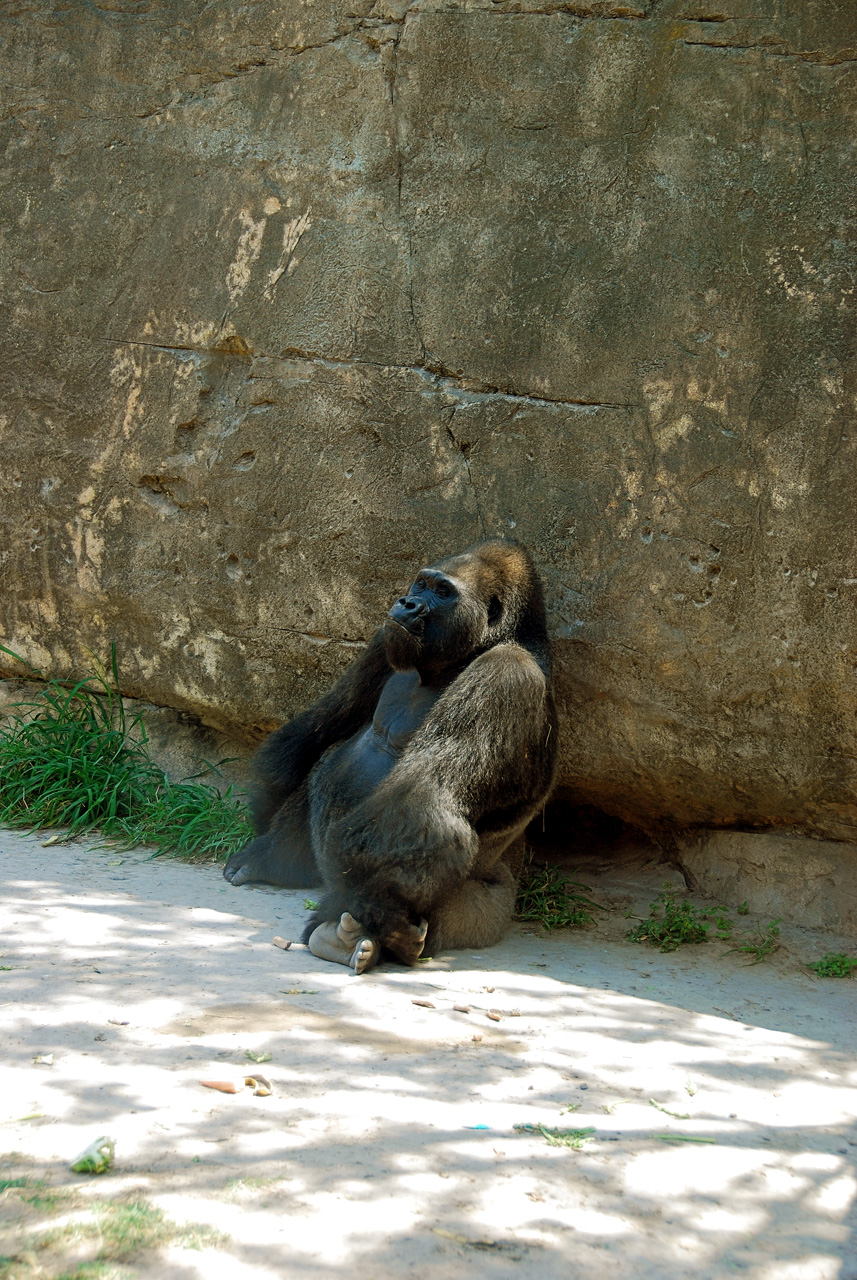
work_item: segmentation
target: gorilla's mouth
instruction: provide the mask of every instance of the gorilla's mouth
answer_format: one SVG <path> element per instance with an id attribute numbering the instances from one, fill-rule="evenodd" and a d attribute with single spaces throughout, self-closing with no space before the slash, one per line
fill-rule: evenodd
<path id="1" fill-rule="evenodd" d="M 392 625 L 409 636 L 415 639 L 421 639 L 425 630 L 425 619 L 422 617 L 414 617 L 410 625 L 404 623 L 394 617 L 388 616 L 386 622 L 388 627 Z"/>
<path id="2" fill-rule="evenodd" d="M 388 661 L 394 670 L 403 671 L 413 669 L 421 660 L 423 649 L 421 637 L 405 625 L 392 618 L 387 618 L 384 629 L 384 645 Z"/>

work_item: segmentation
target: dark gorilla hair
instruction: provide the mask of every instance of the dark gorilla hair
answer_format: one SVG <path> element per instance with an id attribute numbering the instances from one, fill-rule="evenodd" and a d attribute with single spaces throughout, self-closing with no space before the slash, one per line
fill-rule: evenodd
<path id="1" fill-rule="evenodd" d="M 259 879 L 293 888 L 323 882 L 325 891 L 305 934 L 349 912 L 366 939 L 411 964 L 423 948 L 489 946 L 503 935 L 512 914 L 526 826 L 548 796 L 555 773 L 557 734 L 542 587 L 528 552 L 519 544 L 494 539 L 423 569 L 405 596 L 399 599 L 361 657 L 325 696 L 270 736 L 256 756 L 255 840 L 229 859 L 224 874 L 235 885 Z"/>

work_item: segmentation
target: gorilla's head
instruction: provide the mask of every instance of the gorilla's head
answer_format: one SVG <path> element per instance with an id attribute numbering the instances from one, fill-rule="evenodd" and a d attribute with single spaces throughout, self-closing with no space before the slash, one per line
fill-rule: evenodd
<path id="1" fill-rule="evenodd" d="M 417 669 L 421 674 L 434 675 L 465 664 L 474 657 L 500 643 L 517 642 L 528 648 L 547 664 L 546 628 L 541 587 L 527 551 L 516 543 L 494 539 L 421 570 L 409 590 L 391 607 L 384 629 L 385 650 L 391 666 L 397 670 Z"/>

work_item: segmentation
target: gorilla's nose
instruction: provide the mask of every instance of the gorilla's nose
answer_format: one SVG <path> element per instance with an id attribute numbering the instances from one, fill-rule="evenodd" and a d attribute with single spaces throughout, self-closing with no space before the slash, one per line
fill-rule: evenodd
<path id="1" fill-rule="evenodd" d="M 421 601 L 408 597 L 401 597 L 389 611 L 389 618 L 410 630 L 423 616 L 427 612 L 425 604 Z"/>

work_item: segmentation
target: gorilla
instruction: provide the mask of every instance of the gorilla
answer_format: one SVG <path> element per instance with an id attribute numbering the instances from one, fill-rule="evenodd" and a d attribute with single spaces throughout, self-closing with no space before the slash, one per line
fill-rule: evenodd
<path id="1" fill-rule="evenodd" d="M 257 880 L 295 889 L 323 883 L 324 893 L 302 938 L 315 954 L 363 973 L 385 956 L 412 965 L 424 951 L 490 946 L 499 941 L 510 922 L 524 850 L 524 831 L 551 791 L 556 766 L 557 732 L 542 587 L 527 550 L 513 542 L 493 539 L 421 570 L 406 595 L 397 600 L 365 651 L 325 696 L 269 736 L 254 759 L 255 786 L 252 807 L 256 838 L 229 858 L 223 874 L 235 886 Z"/>

